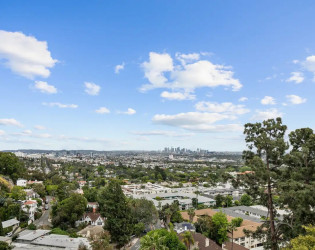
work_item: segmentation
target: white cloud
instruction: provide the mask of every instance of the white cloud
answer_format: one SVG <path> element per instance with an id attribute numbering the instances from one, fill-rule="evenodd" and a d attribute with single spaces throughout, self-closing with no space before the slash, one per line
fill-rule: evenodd
<path id="1" fill-rule="evenodd" d="M 0 131 L 0 136 L 1 136 L 5 135 L 5 131 L 1 130 Z"/>
<path id="2" fill-rule="evenodd" d="M 265 96 L 261 101 L 261 104 L 266 105 L 275 105 L 276 103 L 275 99 L 273 97 L 269 96 Z"/>
<path id="3" fill-rule="evenodd" d="M 154 130 L 152 131 L 140 131 L 132 132 L 133 134 L 143 136 L 160 136 L 177 137 L 189 137 L 195 134 L 191 133 L 180 133 L 173 131 L 158 130 Z"/>
<path id="4" fill-rule="evenodd" d="M 117 112 L 121 114 L 132 115 L 136 114 L 136 110 L 132 109 L 133 108 L 128 108 L 127 111 L 123 112 Z"/>
<path id="5" fill-rule="evenodd" d="M 243 102 L 247 101 L 249 99 L 246 97 L 241 97 L 241 99 L 240 97 L 238 101 Z"/>
<path id="6" fill-rule="evenodd" d="M 124 69 L 125 63 L 123 62 L 122 64 L 118 65 L 115 66 L 115 73 L 117 74 L 121 73 L 119 72 Z"/>
<path id="7" fill-rule="evenodd" d="M 47 78 L 50 74 L 50 69 L 54 66 L 57 61 L 51 57 L 51 53 L 48 49 L 46 41 L 39 41 L 34 37 L 26 35 L 20 32 L 11 32 L 0 30 L 0 59 L 3 59 L 5 61 L 5 65 L 9 68 L 14 72 L 22 76 L 33 79 L 34 77 L 38 76 Z"/>
<path id="8" fill-rule="evenodd" d="M 44 126 L 40 125 L 35 125 L 34 128 L 38 130 L 45 130 L 46 128 Z"/>
<path id="9" fill-rule="evenodd" d="M 305 61 L 304 60 L 304 64 L 305 68 L 311 72 L 315 73 L 315 55 L 313 55 L 308 57 L 307 57 Z"/>
<path id="10" fill-rule="evenodd" d="M 258 121 L 265 120 L 280 117 L 284 116 L 282 115 L 284 114 L 280 112 L 275 108 L 271 108 L 273 109 L 261 110 L 256 110 L 256 114 L 250 119 L 255 120 L 260 120 Z"/>
<path id="11" fill-rule="evenodd" d="M 67 108 L 78 108 L 78 105 L 74 104 L 63 104 L 58 102 L 44 103 L 46 102 L 42 103 L 43 105 L 52 107 Z"/>
<path id="12" fill-rule="evenodd" d="M 238 124 L 223 124 L 217 125 L 213 123 L 226 119 L 233 119 L 236 117 L 225 114 L 214 113 L 192 112 L 188 112 L 186 113 L 181 113 L 173 115 L 158 114 L 153 117 L 152 121 L 157 124 L 169 125 L 170 126 L 178 127 L 189 130 L 201 132 L 211 132 L 232 131 L 237 131 L 242 129 L 242 125 Z"/>
<path id="13" fill-rule="evenodd" d="M 53 94 L 57 93 L 57 89 L 53 85 L 49 85 L 47 82 L 41 81 L 36 81 L 34 87 L 39 90 L 40 90 L 40 92 L 49 94 Z"/>
<path id="14" fill-rule="evenodd" d="M 186 63 L 195 61 L 200 59 L 200 54 L 196 53 L 184 54 L 180 53 L 176 53 L 176 56 L 175 54 L 176 59 L 180 61 L 182 65 L 185 65 Z"/>
<path id="15" fill-rule="evenodd" d="M 196 54 L 189 54 L 184 56 L 183 54 L 177 54 L 177 57 L 181 57 L 181 60 L 185 60 L 185 63 L 180 65 L 174 65 L 172 57 L 168 53 L 160 54 L 150 51 L 149 61 L 142 64 L 145 73 L 145 77 L 149 80 L 150 84 L 143 85 L 141 90 L 145 91 L 156 88 L 166 88 L 179 90 L 180 89 L 186 92 L 193 92 L 196 88 L 209 87 L 213 88 L 219 86 L 231 87 L 235 91 L 239 90 L 242 86 L 238 79 L 233 78 L 234 72 L 230 71 L 229 68 L 222 65 L 218 65 L 206 60 L 198 60 Z M 190 63 L 186 63 L 188 59 L 197 61 Z M 164 73 L 169 72 L 169 76 Z"/>
<path id="16" fill-rule="evenodd" d="M 0 125 L 10 126 L 14 126 L 21 127 L 23 126 L 20 122 L 15 119 L 11 118 L 3 118 L 5 119 L 0 119 Z"/>
<path id="17" fill-rule="evenodd" d="M 101 87 L 100 86 L 95 84 L 96 83 L 86 82 L 84 83 L 85 87 L 85 92 L 90 95 L 98 95 L 100 91 Z"/>
<path id="18" fill-rule="evenodd" d="M 203 101 L 202 102 L 198 102 L 195 106 L 196 110 L 200 111 L 213 112 L 230 114 L 235 115 L 239 115 L 244 114 L 250 112 L 250 110 L 244 107 L 246 106 L 242 105 L 234 105 L 233 103 L 227 102 L 221 103 L 211 102 L 207 102 Z"/>
<path id="19" fill-rule="evenodd" d="M 94 111 L 97 113 L 102 114 L 106 114 L 110 113 L 110 110 L 108 108 L 104 107 L 100 107 L 100 108 Z"/>
<path id="20" fill-rule="evenodd" d="M 124 114 L 129 115 L 133 115 L 137 112 L 133 109 L 131 108 L 128 108 L 126 112 L 123 112 Z"/>
<path id="21" fill-rule="evenodd" d="M 303 98 L 299 96 L 295 95 L 287 95 L 286 97 L 290 103 L 295 105 L 304 103 L 308 100 L 305 98 Z"/>
<path id="22" fill-rule="evenodd" d="M 171 100 L 194 100 L 196 96 L 188 93 L 187 92 L 183 93 L 179 92 L 173 92 L 163 91 L 160 96 L 166 99 Z"/>
<path id="23" fill-rule="evenodd" d="M 150 58 L 149 62 L 148 62 L 141 63 L 145 73 L 145 77 L 148 79 L 151 84 L 149 84 L 142 86 L 141 90 L 144 91 L 151 89 L 164 87 L 168 87 L 167 86 L 166 84 L 168 79 L 164 76 L 164 72 L 168 72 L 173 71 L 173 60 L 170 55 L 166 53 L 162 54 L 159 54 L 154 52 L 150 52 L 149 56 Z"/>
<path id="24" fill-rule="evenodd" d="M 290 82 L 295 82 L 297 84 L 302 83 L 304 80 L 304 76 L 302 72 L 291 72 L 291 74 L 290 78 L 289 78 L 285 81 Z"/>

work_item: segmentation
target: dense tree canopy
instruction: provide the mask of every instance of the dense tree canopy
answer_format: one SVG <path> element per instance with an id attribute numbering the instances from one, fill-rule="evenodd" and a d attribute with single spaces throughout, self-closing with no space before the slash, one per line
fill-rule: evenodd
<path id="1" fill-rule="evenodd" d="M 66 229 L 70 227 L 74 227 L 75 226 L 75 222 L 80 219 L 85 211 L 87 205 L 87 201 L 82 195 L 78 194 L 72 193 L 69 198 L 67 198 L 55 204 L 52 208 L 52 212 L 53 218 L 52 222 L 55 228 L 59 226 L 62 229 Z"/>
<path id="2" fill-rule="evenodd" d="M 145 250 L 184 250 L 186 249 L 185 245 L 181 242 L 177 236 L 176 232 L 172 231 L 168 231 L 165 229 L 157 229 L 159 230 L 154 230 L 149 232 L 146 236 L 142 237 L 140 241 L 141 245 L 140 249 Z"/>
<path id="3" fill-rule="evenodd" d="M 22 163 L 13 153 L 5 152 L 0 152 L 0 174 L 10 177 L 15 183 L 17 179 L 26 175 L 26 170 Z"/>

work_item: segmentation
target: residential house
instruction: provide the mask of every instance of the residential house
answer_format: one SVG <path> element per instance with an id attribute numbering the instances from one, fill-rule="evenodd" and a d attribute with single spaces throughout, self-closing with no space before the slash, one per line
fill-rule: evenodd
<path id="1" fill-rule="evenodd" d="M 35 219 L 35 213 L 37 210 L 37 201 L 35 200 L 26 200 L 22 205 L 22 210 L 28 214 L 30 220 L 34 221 Z"/>
<path id="2" fill-rule="evenodd" d="M 218 244 L 217 246 L 216 242 L 210 239 L 199 233 L 192 233 L 192 235 L 195 243 L 190 246 L 190 249 L 194 249 L 195 248 L 201 250 L 222 250 L 222 249 Z M 182 241 L 183 241 L 183 237 L 180 233 L 179 235 L 179 239 Z"/>
<path id="3" fill-rule="evenodd" d="M 195 215 L 193 219 L 193 223 L 197 221 L 198 217 L 206 216 L 210 216 L 211 217 L 216 213 L 220 211 L 221 211 L 227 214 L 227 218 L 230 223 L 232 219 L 238 217 L 242 217 L 243 221 L 240 227 L 236 228 L 236 229 L 233 233 L 233 242 L 242 246 L 249 249 L 253 248 L 260 247 L 263 245 L 264 240 L 262 239 L 254 239 L 254 238 L 250 236 L 246 236 L 243 230 L 245 229 L 247 230 L 254 231 L 262 224 L 260 220 L 257 218 L 251 217 L 243 214 L 233 213 L 232 214 L 231 210 L 225 209 L 218 210 L 208 209 L 203 209 L 199 210 L 195 210 Z M 189 217 L 188 212 L 181 212 L 183 219 L 188 221 Z M 229 241 L 232 241 L 232 235 L 228 233 Z"/>
<path id="4" fill-rule="evenodd" d="M 76 222 L 76 224 L 77 226 L 82 223 L 85 223 L 89 225 L 96 226 L 96 225 L 100 226 L 104 226 L 105 222 L 105 219 L 98 213 L 88 212 L 90 213 L 84 213 L 84 214 L 80 220 Z"/>
<path id="5" fill-rule="evenodd" d="M 26 187 L 27 183 L 27 180 L 23 179 L 18 179 L 16 184 L 17 186 Z"/>
<path id="6" fill-rule="evenodd" d="M 181 223 L 174 223 L 174 231 L 179 234 L 185 231 L 188 231 L 195 232 L 196 230 L 195 226 L 192 224 L 187 222 L 183 222 Z"/>

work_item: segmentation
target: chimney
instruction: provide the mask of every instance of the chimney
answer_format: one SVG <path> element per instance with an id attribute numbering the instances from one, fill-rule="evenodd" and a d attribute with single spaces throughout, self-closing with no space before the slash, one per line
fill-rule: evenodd
<path id="1" fill-rule="evenodd" d="M 205 241 L 205 247 L 208 247 L 210 242 L 208 238 L 206 238 Z"/>
<path id="2" fill-rule="evenodd" d="M 96 211 L 96 209 L 93 205 L 93 213 L 97 212 Z"/>

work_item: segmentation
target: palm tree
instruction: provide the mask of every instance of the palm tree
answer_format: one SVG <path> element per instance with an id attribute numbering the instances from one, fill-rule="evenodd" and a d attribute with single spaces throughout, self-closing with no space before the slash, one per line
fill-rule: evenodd
<path id="1" fill-rule="evenodd" d="M 165 236 L 161 236 L 156 232 L 155 232 L 151 235 L 147 235 L 143 237 L 142 237 L 140 241 L 141 245 L 140 249 L 143 250 L 168 250 L 168 247 L 164 246 L 166 245 L 163 245 L 165 238 Z"/>
<path id="2" fill-rule="evenodd" d="M 190 246 L 194 244 L 194 239 L 190 231 L 186 231 L 180 235 L 184 238 L 182 240 L 186 246 L 188 250 L 190 249 Z"/>
<path id="3" fill-rule="evenodd" d="M 195 215 L 195 209 L 193 208 L 189 208 L 191 209 L 188 209 L 189 220 L 192 224 L 193 220 L 193 219 Z"/>
<path id="4" fill-rule="evenodd" d="M 229 223 L 227 230 L 230 234 L 231 232 L 232 238 L 231 236 L 232 240 L 232 250 L 234 249 L 234 246 L 233 239 L 234 241 L 233 237 L 234 231 L 237 231 L 237 226 L 233 223 Z"/>
<path id="5" fill-rule="evenodd" d="M 170 208 L 168 208 L 163 212 L 165 213 L 166 221 L 166 227 L 168 230 L 169 226 L 171 220 L 172 212 Z"/>

